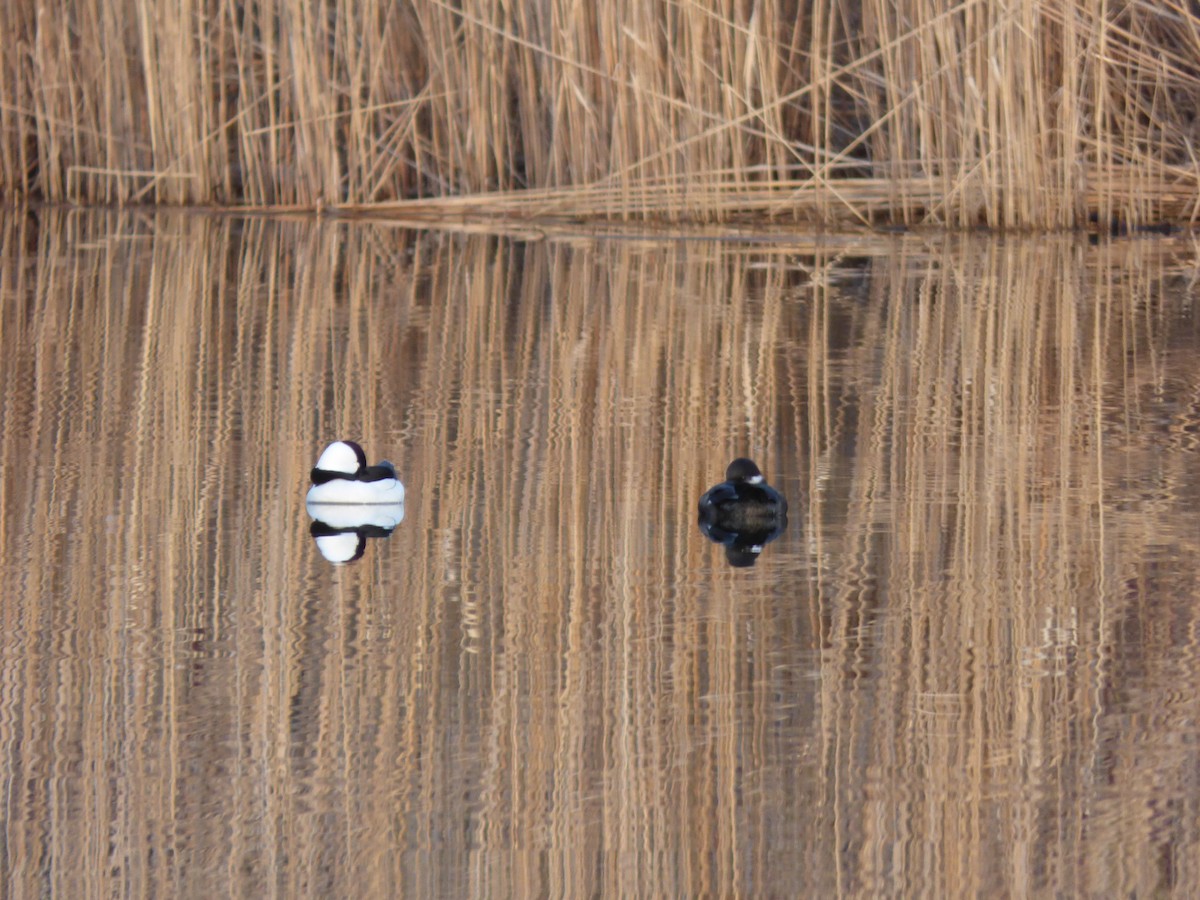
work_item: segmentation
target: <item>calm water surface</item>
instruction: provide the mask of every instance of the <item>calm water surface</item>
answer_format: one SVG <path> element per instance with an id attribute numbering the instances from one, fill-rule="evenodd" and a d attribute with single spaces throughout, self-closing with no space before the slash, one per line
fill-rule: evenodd
<path id="1" fill-rule="evenodd" d="M 152 216 L 37 216 L 0 220 L 0 879 L 11 896 L 469 897 L 1194 896 L 1200 887 L 1200 310 L 1197 249 L 1190 241 L 920 237 L 754 244 L 421 234 L 387 227 Z M 309 470 L 325 443 L 342 436 L 397 464 L 408 491 L 403 521 L 350 565 L 330 566 L 313 539 L 304 502 Z M 791 504 L 790 525 L 751 568 L 733 568 L 696 525 L 696 501 L 736 455 L 752 455 Z"/>

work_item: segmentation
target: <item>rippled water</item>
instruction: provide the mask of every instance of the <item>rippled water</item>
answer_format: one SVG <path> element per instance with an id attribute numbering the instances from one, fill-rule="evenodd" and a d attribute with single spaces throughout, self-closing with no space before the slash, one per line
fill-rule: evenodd
<path id="1" fill-rule="evenodd" d="M 417 233 L 382 226 L 49 213 L 0 221 L 0 881 L 19 896 L 1187 896 L 1200 884 L 1200 276 L 1191 241 L 973 238 L 813 239 L 751 244 L 545 235 L 541 240 Z M 313 539 L 303 497 L 317 453 L 340 436 L 396 463 L 408 491 L 403 521 L 350 565 L 330 566 Z M 789 525 L 750 568 L 733 568 L 696 525 L 696 502 L 736 455 L 752 455 L 790 503 Z"/>

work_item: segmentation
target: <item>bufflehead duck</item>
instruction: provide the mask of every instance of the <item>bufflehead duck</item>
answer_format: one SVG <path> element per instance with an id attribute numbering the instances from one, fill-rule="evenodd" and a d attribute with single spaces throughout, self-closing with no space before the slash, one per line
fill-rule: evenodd
<path id="1" fill-rule="evenodd" d="M 699 505 L 699 524 L 705 535 L 715 542 L 725 545 L 728 563 L 737 567 L 751 566 L 755 563 L 765 544 L 777 538 L 787 526 L 787 501 L 777 490 L 765 483 L 763 475 L 754 462 L 746 458 L 737 458 L 727 467 L 725 481 L 712 487 L 701 497 Z"/>
<path id="2" fill-rule="evenodd" d="M 354 441 L 338 441 L 329 445 L 321 455 L 311 473 L 312 485 L 305 500 L 311 504 L 343 504 L 362 505 L 403 503 L 405 494 L 404 486 L 398 479 L 393 465 L 385 460 L 375 466 L 367 466 L 364 450 Z"/>

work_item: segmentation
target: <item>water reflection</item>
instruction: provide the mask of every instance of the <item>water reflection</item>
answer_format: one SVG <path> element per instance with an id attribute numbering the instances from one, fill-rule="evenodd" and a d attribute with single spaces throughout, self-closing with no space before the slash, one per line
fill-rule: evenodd
<path id="1" fill-rule="evenodd" d="M 1200 880 L 1200 649 L 1199 311 L 1194 298 L 1195 249 L 1184 241 L 905 239 L 783 245 L 445 237 L 375 227 L 162 216 L 46 216 L 0 222 L 0 776 L 5 802 L 0 867 L 16 895 L 123 895 L 338 896 L 886 896 L 1181 895 Z M 402 527 L 353 566 L 330 566 L 314 548 L 303 500 L 314 447 L 339 434 L 366 434 L 396 460 L 411 490 Z M 732 571 L 696 526 L 696 500 L 713 480 L 712 464 L 743 452 L 765 463 L 777 488 L 805 511 L 756 568 Z"/>
<path id="2" fill-rule="evenodd" d="M 788 501 L 766 482 L 757 465 L 749 459 L 737 458 L 727 468 L 725 481 L 707 490 L 699 502 L 699 525 L 704 534 L 712 541 L 725 546 L 727 560 L 731 566 L 742 568 L 754 565 L 766 544 L 778 538 L 787 527 Z"/>
<path id="3" fill-rule="evenodd" d="M 310 532 L 322 556 L 331 563 L 342 564 L 359 560 L 365 552 L 368 538 L 387 538 L 404 519 L 404 503 L 362 505 L 325 503 L 315 503 L 308 501 L 305 507 L 311 519 Z"/>

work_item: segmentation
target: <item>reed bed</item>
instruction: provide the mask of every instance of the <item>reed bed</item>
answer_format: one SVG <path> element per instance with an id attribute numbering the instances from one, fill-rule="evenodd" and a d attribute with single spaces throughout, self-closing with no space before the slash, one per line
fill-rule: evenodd
<path id="1" fill-rule="evenodd" d="M 1079 239 L 895 241 L 836 249 L 591 241 L 527 243 L 314 224 L 113 213 L 5 220 L 0 291 L 0 532 L 0 876 L 15 894 L 116 895 L 346 896 L 1066 895 L 1184 896 L 1200 878 L 1200 829 L 1194 797 L 1197 652 L 1196 424 L 1200 416 L 1199 318 L 1186 297 L 1197 248 L 1175 240 L 1092 247 Z M 402 463 L 410 493 L 406 521 L 356 567 L 330 570 L 312 548 L 301 500 L 313 453 L 331 435 L 352 431 Z M 752 452 L 793 501 L 793 524 L 755 571 L 732 571 L 694 526 L 694 501 L 736 452 Z"/>
<path id="2" fill-rule="evenodd" d="M 186 0 L 12 0 L 0 17 L 0 191 L 9 198 L 87 204 L 230 205 L 253 208 L 315 208 L 453 217 L 467 208 L 489 214 L 724 222 L 749 218 L 858 225 L 889 223 L 1041 229 L 1195 221 L 1200 201 L 1196 142 L 1200 97 L 1200 15 L 1185 2 L 1096 4 L 1087 0 L 820 0 L 815 3 L 624 1 L 596 5 L 547 0 L 529 3 L 362 0 Z"/>

